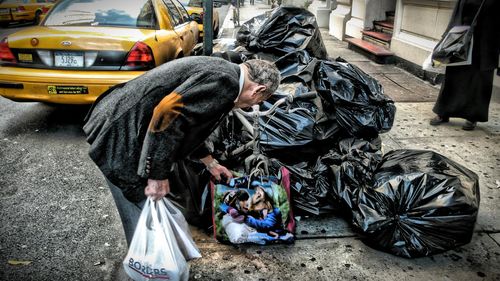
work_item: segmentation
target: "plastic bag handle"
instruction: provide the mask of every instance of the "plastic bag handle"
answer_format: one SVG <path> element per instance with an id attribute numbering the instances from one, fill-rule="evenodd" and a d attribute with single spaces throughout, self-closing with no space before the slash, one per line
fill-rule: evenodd
<path id="1" fill-rule="evenodd" d="M 157 202 L 155 201 L 150 197 L 148 197 L 147 201 L 149 202 L 150 206 L 151 214 L 153 221 L 155 227 L 159 227 L 160 225 L 160 221 L 158 217 L 159 215 L 156 205 Z"/>

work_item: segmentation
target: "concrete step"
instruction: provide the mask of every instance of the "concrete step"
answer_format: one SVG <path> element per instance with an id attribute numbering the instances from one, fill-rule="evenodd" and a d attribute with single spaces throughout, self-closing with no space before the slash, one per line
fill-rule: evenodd
<path id="1" fill-rule="evenodd" d="M 363 40 L 388 48 L 390 47 L 390 43 L 392 36 L 392 35 L 387 33 L 374 31 L 361 31 Z"/>
<path id="2" fill-rule="evenodd" d="M 355 50 L 367 56 L 372 60 L 376 62 L 381 64 L 385 64 L 392 63 L 392 58 L 394 54 L 385 47 L 368 42 L 368 41 L 356 38 L 348 38 L 344 39 L 348 42 L 348 48 Z"/>
<path id="3" fill-rule="evenodd" d="M 366 36 L 375 38 L 376 39 L 385 42 L 390 42 L 392 37 L 390 34 L 374 31 L 363 30 L 361 33 Z"/>
<path id="4" fill-rule="evenodd" d="M 393 33 L 394 23 L 395 22 L 388 20 L 384 20 L 386 21 L 375 21 L 373 22 L 374 26 L 374 30 L 380 32 L 391 34 Z"/>

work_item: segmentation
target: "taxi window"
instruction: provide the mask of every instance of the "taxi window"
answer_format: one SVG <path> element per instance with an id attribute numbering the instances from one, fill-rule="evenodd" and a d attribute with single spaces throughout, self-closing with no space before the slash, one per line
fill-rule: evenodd
<path id="1" fill-rule="evenodd" d="M 115 0 L 64 0 L 54 7 L 52 11 L 46 19 L 44 25 L 49 26 L 65 26 L 69 25 L 80 26 L 105 26 L 154 29 L 157 25 L 155 13 L 151 0 L 144 0 L 124 1 L 117 5 Z"/>
<path id="2" fill-rule="evenodd" d="M 164 3 L 167 7 L 167 9 L 172 19 L 174 27 L 175 26 L 182 24 L 184 22 L 179 12 L 174 5 L 171 0 L 163 0 Z"/>
<path id="3" fill-rule="evenodd" d="M 182 18 L 183 22 L 188 22 L 190 21 L 190 17 L 189 15 L 183 6 L 176 0 L 171 0 L 178 9 Z"/>

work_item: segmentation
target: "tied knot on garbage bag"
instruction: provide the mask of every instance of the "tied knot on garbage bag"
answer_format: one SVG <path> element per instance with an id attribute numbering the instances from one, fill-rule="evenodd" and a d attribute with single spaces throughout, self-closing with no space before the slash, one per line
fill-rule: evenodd
<path id="1" fill-rule="evenodd" d="M 358 194 L 361 190 L 372 183 L 373 176 L 382 159 L 381 144 L 381 138 L 376 138 L 371 141 L 352 138 L 348 138 L 340 141 L 338 151 L 333 150 L 327 155 L 323 157 L 324 161 L 328 158 L 329 166 L 332 172 L 332 190 L 336 201 L 340 203 L 343 208 L 351 209 L 356 206 Z"/>

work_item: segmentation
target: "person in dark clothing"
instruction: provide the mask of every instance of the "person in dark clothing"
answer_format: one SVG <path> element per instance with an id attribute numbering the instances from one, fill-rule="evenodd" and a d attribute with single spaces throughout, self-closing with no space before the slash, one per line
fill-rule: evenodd
<path id="1" fill-rule="evenodd" d="M 489 106 L 492 92 L 494 71 L 498 66 L 500 43 L 500 18 L 497 14 L 500 10 L 500 0 L 484 0 L 484 4 L 478 15 L 477 23 L 474 29 L 473 37 L 472 60 L 471 65 L 453 66 L 446 67 L 446 74 L 438 97 L 433 109 L 436 116 L 430 121 L 430 125 L 437 125 L 448 122 L 450 117 L 456 117 L 466 119 L 463 130 L 473 130 L 478 122 L 487 122 Z M 456 5 L 449 24 L 445 33 L 454 26 L 471 24 L 483 0 L 459 0 Z"/>
<path id="2" fill-rule="evenodd" d="M 231 0 L 231 4 L 233 7 L 233 22 L 234 26 L 239 27 L 240 25 L 240 18 L 239 20 L 240 15 L 239 11 L 239 7 L 242 6 L 240 0 Z"/>
<path id="3" fill-rule="evenodd" d="M 89 155 L 105 176 L 121 217 L 127 240 L 130 244 L 142 206 L 147 196 L 157 200 L 165 196 L 170 190 L 169 181 L 175 162 L 186 158 L 199 159 L 218 181 L 223 176 L 229 179 L 233 176 L 228 169 L 221 165 L 211 156 L 209 146 L 205 141 L 223 118 L 234 108 L 245 108 L 261 102 L 268 98 L 278 87 L 280 80 L 279 70 L 272 64 L 262 60 L 250 60 L 239 65 L 215 57 L 186 57 L 166 63 L 124 84 L 109 90 L 96 101 L 86 118 L 86 122 L 83 128 L 90 146 Z"/>

